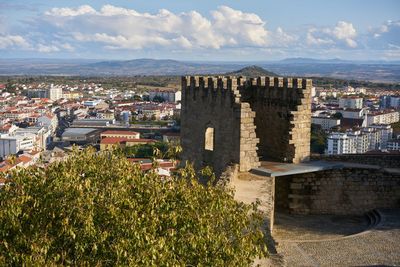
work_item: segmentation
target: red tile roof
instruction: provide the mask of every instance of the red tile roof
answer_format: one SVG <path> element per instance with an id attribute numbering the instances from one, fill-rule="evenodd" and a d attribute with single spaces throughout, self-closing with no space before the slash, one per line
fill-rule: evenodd
<path id="1" fill-rule="evenodd" d="M 32 158 L 25 155 L 22 155 L 17 158 L 24 163 L 27 163 L 31 161 L 32 159 Z"/>
<path id="2" fill-rule="evenodd" d="M 102 139 L 100 143 L 103 144 L 116 144 L 126 142 L 146 142 L 148 143 L 155 142 L 155 140 L 149 139 L 130 139 L 122 137 L 106 137 Z"/>
<path id="3" fill-rule="evenodd" d="M 102 134 L 113 134 L 128 135 L 135 135 L 139 134 L 138 132 L 130 131 L 124 131 L 112 130 L 108 130 L 101 133 Z"/>

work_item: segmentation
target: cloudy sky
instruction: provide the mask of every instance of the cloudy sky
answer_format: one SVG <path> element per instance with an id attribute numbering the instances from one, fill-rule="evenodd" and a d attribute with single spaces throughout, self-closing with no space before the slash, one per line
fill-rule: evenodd
<path id="1" fill-rule="evenodd" d="M 236 61 L 273 60 L 291 57 L 336 58 L 362 60 L 400 60 L 400 1 L 394 0 L 277 0 L 233 0 L 229 1 L 205 0 L 103 0 L 96 1 L 72 0 L 0 0 L 0 58 L 82 58 L 105 59 L 162 58 L 190 60 L 213 60 Z"/>

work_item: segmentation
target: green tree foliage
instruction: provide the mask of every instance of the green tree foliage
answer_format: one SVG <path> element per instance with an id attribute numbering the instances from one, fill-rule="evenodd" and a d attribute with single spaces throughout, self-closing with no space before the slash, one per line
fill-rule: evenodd
<path id="1" fill-rule="evenodd" d="M 148 158 L 152 157 L 155 149 L 156 149 L 160 150 L 163 155 L 166 155 L 166 153 L 169 147 L 167 142 L 157 142 L 153 144 L 142 144 L 131 146 L 126 147 L 122 149 L 123 154 L 128 157 L 144 158 Z"/>
<path id="2" fill-rule="evenodd" d="M 108 152 L 96 153 L 92 148 L 80 152 L 75 151 L 73 156 L 63 162 L 55 163 L 46 168 L 34 167 L 8 172 L 9 180 L 0 190 L 0 265 L 23 266 L 55 266 L 59 265 L 86 266 L 244 266 L 249 265 L 254 257 L 265 255 L 264 237 L 260 229 L 261 216 L 256 210 L 256 206 L 250 206 L 234 201 L 232 192 L 221 187 L 199 184 L 196 179 L 196 174 L 190 164 L 180 170 L 179 175 L 170 179 L 162 179 L 152 170 L 144 174 L 138 165 L 131 164 L 121 154 Z"/>
<path id="3" fill-rule="evenodd" d="M 327 144 L 327 135 L 322 128 L 318 125 L 312 124 L 311 131 L 311 151 L 312 153 L 316 153 L 323 154 L 325 150 L 325 148 Z"/>

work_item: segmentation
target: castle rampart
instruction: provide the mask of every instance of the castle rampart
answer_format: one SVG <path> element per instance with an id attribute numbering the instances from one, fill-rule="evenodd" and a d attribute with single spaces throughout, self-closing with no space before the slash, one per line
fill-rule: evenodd
<path id="1" fill-rule="evenodd" d="M 297 163 L 308 160 L 310 153 L 311 98 L 310 93 L 312 84 L 310 80 L 286 78 L 260 77 L 256 79 L 243 77 L 218 76 L 212 77 L 187 76 L 182 78 L 182 91 L 181 136 L 183 151 L 183 159 L 192 161 L 198 168 L 205 165 L 209 165 L 213 167 L 217 175 L 221 174 L 227 165 L 233 163 L 239 164 L 239 171 L 247 171 L 260 165 L 259 159 L 271 159 L 279 161 Z"/>

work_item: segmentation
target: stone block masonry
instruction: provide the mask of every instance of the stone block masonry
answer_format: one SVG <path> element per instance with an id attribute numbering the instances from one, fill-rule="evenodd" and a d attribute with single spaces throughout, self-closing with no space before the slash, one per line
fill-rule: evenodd
<path id="1" fill-rule="evenodd" d="M 207 165 L 212 166 L 218 177 L 229 164 L 238 164 L 241 172 L 247 171 L 260 165 L 259 158 L 268 158 L 283 162 L 297 163 L 308 160 L 310 155 L 311 99 L 310 93 L 312 84 L 311 80 L 284 78 L 262 77 L 255 79 L 247 79 L 243 77 L 210 77 L 188 76 L 182 78 L 181 142 L 183 149 L 182 159 L 192 161 L 197 169 Z"/>
<path id="2" fill-rule="evenodd" d="M 400 175 L 399 170 L 376 169 L 360 168 L 344 168 L 312 173 L 299 174 L 288 176 L 276 177 L 276 206 L 278 210 L 282 209 L 299 214 L 336 214 L 340 215 L 357 214 L 362 214 L 376 208 L 395 208 L 400 207 Z"/>

